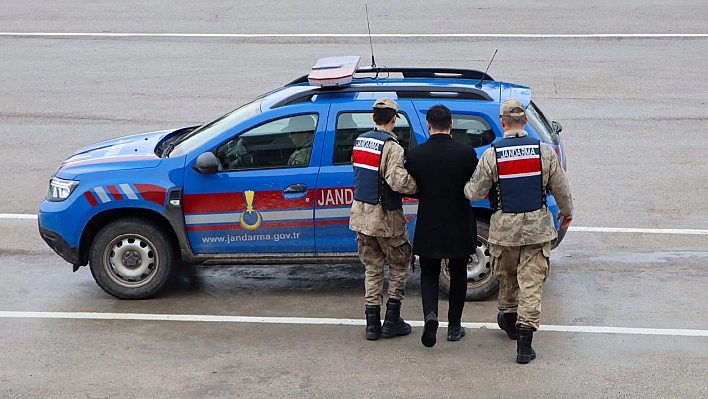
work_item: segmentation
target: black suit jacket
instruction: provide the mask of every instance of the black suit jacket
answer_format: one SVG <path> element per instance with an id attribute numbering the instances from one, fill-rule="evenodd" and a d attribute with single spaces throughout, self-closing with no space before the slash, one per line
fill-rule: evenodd
<path id="1" fill-rule="evenodd" d="M 472 147 L 456 142 L 448 134 L 435 134 L 425 143 L 409 150 L 406 168 L 417 182 L 419 202 L 413 247 L 413 254 L 429 258 L 458 258 L 467 257 L 476 250 L 476 224 L 470 203 L 464 195 L 464 186 L 473 174 L 478 162 L 476 151 Z"/>

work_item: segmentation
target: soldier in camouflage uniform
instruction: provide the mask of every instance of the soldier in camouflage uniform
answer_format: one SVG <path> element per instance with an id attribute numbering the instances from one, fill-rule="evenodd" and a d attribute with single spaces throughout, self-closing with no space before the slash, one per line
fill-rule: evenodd
<path id="1" fill-rule="evenodd" d="M 290 156 L 286 165 L 309 165 L 314 137 L 316 122 L 314 118 L 308 115 L 303 115 L 290 118 L 288 126 L 282 132 L 287 132 L 296 149 Z"/>
<path id="2" fill-rule="evenodd" d="M 398 103 L 388 98 L 383 98 L 375 101 L 373 118 L 376 125 L 374 130 L 358 137 L 354 145 L 352 159 L 355 178 L 354 200 L 352 205 L 349 228 L 357 232 L 358 252 L 360 260 L 365 266 L 366 339 L 372 340 L 410 334 L 412 328 L 400 316 L 401 301 L 404 295 L 411 257 L 411 248 L 406 229 L 406 221 L 402 208 L 402 196 L 398 193 L 413 194 L 418 190 L 415 181 L 404 168 L 404 151 L 393 132 L 398 110 Z M 380 315 L 383 302 L 384 262 L 389 264 L 389 284 L 386 316 L 382 327 Z"/>
<path id="3" fill-rule="evenodd" d="M 545 194 L 551 191 L 560 209 L 561 228 L 567 228 L 572 220 L 573 203 L 567 178 L 554 150 L 550 147 L 528 136 L 523 127 L 528 121 L 523 104 L 519 100 L 510 98 L 502 103 L 500 115 L 505 137 L 484 153 L 472 178 L 465 186 L 465 194 L 471 201 L 478 201 L 490 194 L 490 201 L 495 209 L 490 222 L 489 242 L 492 267 L 500 282 L 497 319 L 499 327 L 505 331 L 510 338 L 517 340 L 517 363 L 528 363 L 537 356 L 531 346 L 533 333 L 539 326 L 542 289 L 550 270 L 551 241 L 557 237 L 553 217 L 545 203 Z"/>

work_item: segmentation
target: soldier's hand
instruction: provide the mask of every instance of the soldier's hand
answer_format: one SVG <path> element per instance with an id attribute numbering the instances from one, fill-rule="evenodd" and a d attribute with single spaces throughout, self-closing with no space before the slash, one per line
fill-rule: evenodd
<path id="1" fill-rule="evenodd" d="M 567 229 L 570 225 L 572 221 L 572 218 L 566 217 L 563 213 L 559 211 L 557 219 L 561 221 L 561 229 Z"/>

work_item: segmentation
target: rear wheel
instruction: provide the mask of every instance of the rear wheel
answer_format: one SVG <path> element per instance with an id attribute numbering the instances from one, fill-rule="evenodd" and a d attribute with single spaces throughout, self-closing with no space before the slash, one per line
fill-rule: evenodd
<path id="1" fill-rule="evenodd" d="M 166 234 L 156 225 L 146 220 L 138 219 L 125 219 L 112 222 L 99 231 L 94 240 L 90 252 L 90 269 L 97 284 L 106 292 L 118 298 L 125 299 L 144 299 L 152 297 L 159 293 L 169 281 L 175 268 L 174 264 L 176 260 L 174 248 Z"/>
<path id="2" fill-rule="evenodd" d="M 473 301 L 478 301 L 486 299 L 498 292 L 499 283 L 497 278 L 493 274 L 491 268 L 490 255 L 488 246 L 489 228 L 489 223 L 485 221 L 477 221 L 477 247 L 475 253 L 470 255 L 467 266 L 467 285 L 466 300 Z M 450 275 L 447 259 L 442 259 L 441 270 L 439 282 L 440 289 L 448 295 L 450 288 Z"/>

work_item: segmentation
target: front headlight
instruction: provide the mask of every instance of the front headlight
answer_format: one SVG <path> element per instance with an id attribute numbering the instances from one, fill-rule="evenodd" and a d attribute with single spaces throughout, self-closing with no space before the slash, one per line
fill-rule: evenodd
<path id="1" fill-rule="evenodd" d="M 48 193 L 46 199 L 49 201 L 63 201 L 67 199 L 76 188 L 79 184 L 79 181 L 61 179 L 54 176 L 50 181 Z"/>

